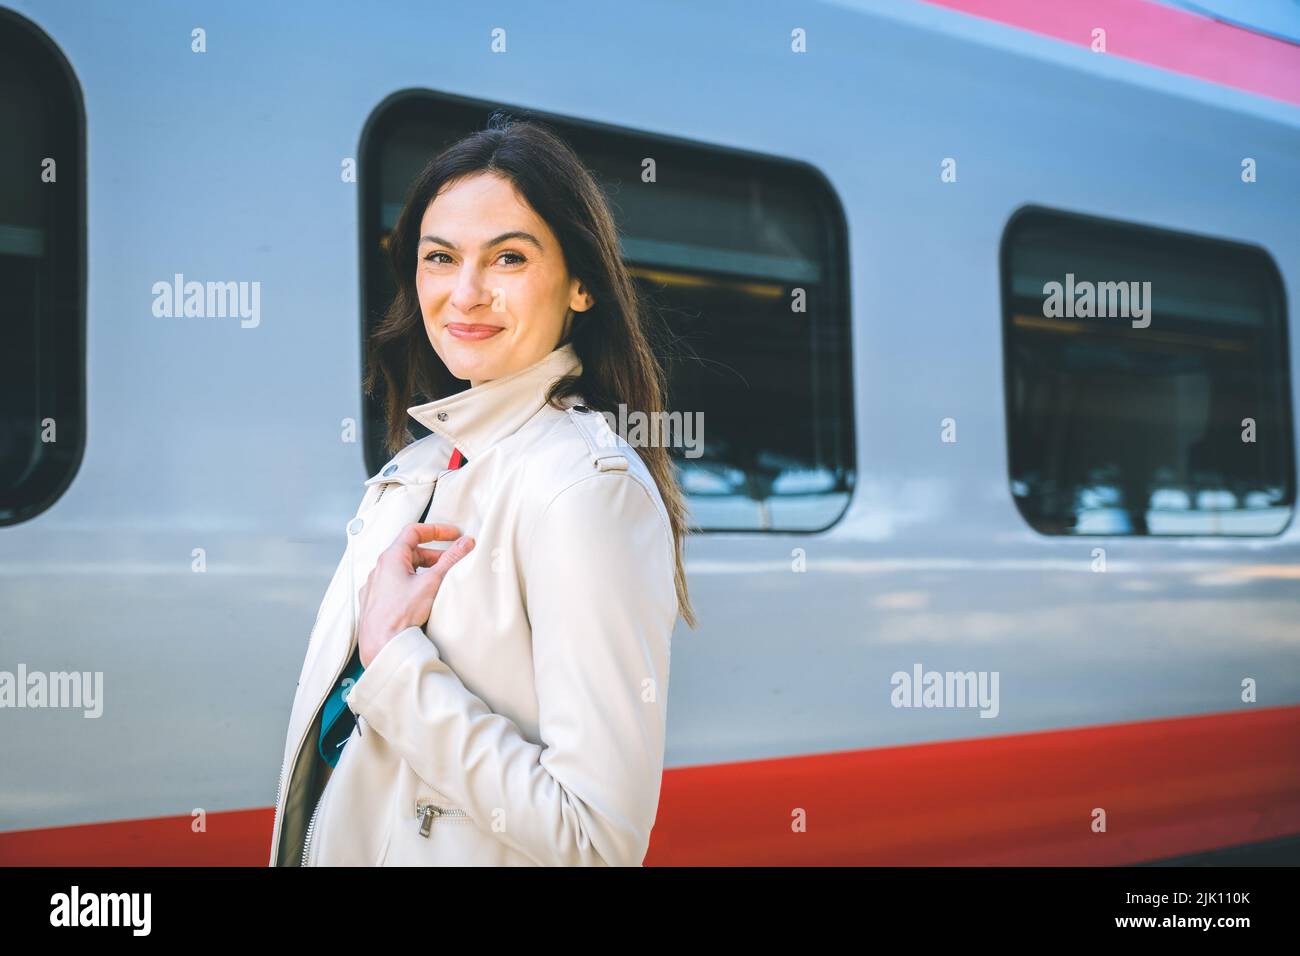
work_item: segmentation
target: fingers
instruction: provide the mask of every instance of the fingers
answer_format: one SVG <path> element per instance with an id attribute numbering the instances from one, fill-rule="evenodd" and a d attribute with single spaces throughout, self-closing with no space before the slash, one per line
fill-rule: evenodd
<path id="1" fill-rule="evenodd" d="M 422 568 L 433 567 L 449 549 L 435 549 L 423 546 L 418 546 L 411 553 L 413 568 Z M 455 548 L 455 544 L 449 547 Z"/>
<path id="2" fill-rule="evenodd" d="M 475 545 L 474 540 L 467 536 L 461 538 L 439 554 L 435 552 L 429 552 L 436 555 L 435 560 L 427 566 L 431 569 L 426 573 L 420 576 L 422 587 L 435 592 L 452 566 L 468 554 Z M 429 549 L 416 549 L 420 551 L 429 551 Z"/>
<path id="3" fill-rule="evenodd" d="M 459 530 L 454 526 L 446 524 L 432 524 L 414 523 L 405 526 L 381 558 L 386 556 L 412 569 L 425 565 L 422 555 L 427 550 L 419 547 L 422 543 L 434 541 L 453 541 L 459 536 Z"/>
<path id="4" fill-rule="evenodd" d="M 412 548 L 421 543 L 436 541 L 455 541 L 461 533 L 456 527 L 448 524 L 437 524 L 415 523 L 406 526 L 396 540 Z"/>

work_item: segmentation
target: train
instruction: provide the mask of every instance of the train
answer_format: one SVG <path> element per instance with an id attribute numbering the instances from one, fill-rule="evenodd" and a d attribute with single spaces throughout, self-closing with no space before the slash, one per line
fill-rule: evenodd
<path id="1" fill-rule="evenodd" d="M 1300 529 L 1294 521 L 1297 339 L 1292 324 L 1300 276 L 1300 10 L 1222 0 L 895 0 L 467 6 L 135 2 L 130 5 L 0 0 L 0 99 L 7 117 L 0 227 L 6 341 L 0 371 L 0 865 L 265 865 L 286 720 L 311 627 L 367 480 L 386 462 L 377 401 L 363 390 L 364 342 L 392 296 L 383 247 L 410 182 L 432 155 L 502 109 L 545 120 L 575 148 L 612 200 L 626 262 L 661 323 L 672 406 L 699 427 L 675 457 L 693 521 L 685 559 L 698 626 L 674 632 L 664 781 L 646 865 L 1113 865 L 1300 861 Z"/>

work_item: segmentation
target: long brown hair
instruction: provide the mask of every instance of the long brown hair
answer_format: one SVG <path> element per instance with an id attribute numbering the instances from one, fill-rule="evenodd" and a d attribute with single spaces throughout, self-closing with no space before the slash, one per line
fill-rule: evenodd
<path id="1" fill-rule="evenodd" d="M 579 278 L 596 302 L 592 308 L 575 315 L 569 339 L 582 363 L 581 373 L 557 379 L 546 397 L 552 405 L 575 395 L 596 411 L 641 411 L 650 419 L 666 408 L 666 377 L 651 342 L 667 336 L 638 292 L 620 255 L 617 228 L 603 192 L 570 146 L 542 122 L 496 111 L 483 129 L 460 140 L 433 157 L 413 182 L 386 246 L 398 292 L 367 344 L 366 392 L 372 395 L 381 383 L 388 451 L 397 452 L 411 439 L 406 410 L 419 395 L 430 401 L 454 393 L 460 386 L 428 342 L 415 284 L 418 229 L 425 210 L 445 185 L 466 176 L 487 171 L 506 178 L 557 237 L 570 274 Z M 692 627 L 696 626 L 683 565 L 688 514 L 668 449 L 653 443 L 636 448 L 654 479 L 669 516 L 675 550 L 675 584 L 680 615 Z"/>

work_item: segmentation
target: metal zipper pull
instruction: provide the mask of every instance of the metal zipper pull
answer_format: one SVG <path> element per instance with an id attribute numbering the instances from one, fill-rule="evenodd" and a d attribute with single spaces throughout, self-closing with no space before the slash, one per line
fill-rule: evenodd
<path id="1" fill-rule="evenodd" d="M 432 821 L 436 818 L 448 817 L 457 820 L 468 821 L 469 817 L 465 810 L 454 808 L 446 808 L 422 801 L 417 801 L 416 806 L 417 814 L 421 820 L 421 825 L 419 831 L 421 836 L 428 837 L 430 833 Z"/>
<path id="2" fill-rule="evenodd" d="M 417 805 L 417 810 L 421 819 L 421 824 L 419 830 L 420 835 L 427 838 L 430 834 L 431 830 L 431 826 L 434 816 L 438 814 L 438 809 L 432 804 Z"/>

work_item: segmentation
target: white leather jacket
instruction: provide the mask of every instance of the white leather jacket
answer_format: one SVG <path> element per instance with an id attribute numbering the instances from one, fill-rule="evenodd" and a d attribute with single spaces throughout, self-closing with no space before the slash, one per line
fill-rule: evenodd
<path id="1" fill-rule="evenodd" d="M 678 611 L 674 582 L 674 545 L 665 506 L 641 457 L 594 411 L 577 404 L 560 411 L 543 400 L 552 380 L 582 367 L 567 343 L 528 369 L 408 410 L 434 433 L 407 446 L 371 479 L 346 533 L 347 548 L 328 588 L 308 643 L 288 724 L 269 865 L 641 865 L 656 815 L 663 767 L 671 635 Z M 429 522 L 450 523 L 475 539 L 475 548 L 450 569 L 433 603 L 428 624 L 403 630 L 384 646 L 345 697 L 358 721 L 321 793 L 324 764 L 317 751 L 322 706 L 355 648 L 358 592 L 379 556 L 405 525 L 421 520 L 432 494 Z M 446 467 L 454 446 L 468 459 L 457 471 Z"/>

